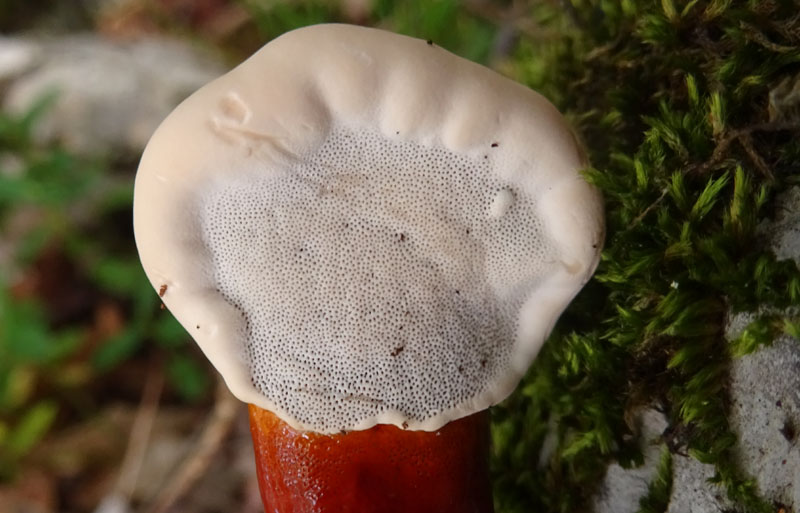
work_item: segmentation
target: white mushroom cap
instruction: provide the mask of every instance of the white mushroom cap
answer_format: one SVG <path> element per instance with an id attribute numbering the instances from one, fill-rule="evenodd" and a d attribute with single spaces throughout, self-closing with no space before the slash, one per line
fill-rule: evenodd
<path id="1" fill-rule="evenodd" d="M 378 422 L 429 431 L 499 402 L 511 393 L 567 304 L 589 278 L 597 264 L 603 232 L 601 195 L 578 174 L 585 164 L 575 139 L 560 114 L 540 95 L 489 70 L 423 41 L 368 28 L 320 24 L 281 35 L 232 71 L 193 94 L 164 121 L 147 146 L 136 178 L 134 216 L 137 245 L 149 280 L 240 399 L 271 411 L 293 427 L 325 433 L 369 428 Z"/>

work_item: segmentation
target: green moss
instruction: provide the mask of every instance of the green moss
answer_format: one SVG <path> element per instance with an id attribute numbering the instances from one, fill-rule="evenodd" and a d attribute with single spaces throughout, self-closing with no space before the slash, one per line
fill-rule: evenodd
<path id="1" fill-rule="evenodd" d="M 669 502 L 672 489 L 672 457 L 668 447 L 662 450 L 656 476 L 649 484 L 647 494 L 640 499 L 638 513 L 663 513 L 667 509 Z"/>
<path id="2" fill-rule="evenodd" d="M 779 312 L 800 301 L 800 272 L 792 261 L 777 262 L 756 230 L 760 222 L 772 216 L 774 195 L 800 180 L 800 120 L 797 102 L 789 93 L 800 69 L 800 28 L 795 3 L 788 1 L 575 0 L 531 7 L 531 14 L 548 37 L 522 41 L 505 70 L 551 99 L 570 118 L 585 141 L 594 168 L 585 171 L 588 179 L 603 190 L 607 206 L 608 239 L 596 277 L 569 308 L 517 393 L 494 412 L 495 430 L 494 463 L 498 511 L 582 512 L 610 460 L 633 466 L 641 460 L 632 412 L 644 405 L 655 405 L 667 413 L 672 436 L 667 446 L 715 466 L 717 482 L 741 511 L 772 511 L 768 498 L 761 497 L 745 469 L 737 466 L 733 453 L 737 440 L 728 423 L 726 387 L 731 359 L 753 351 L 781 333 L 797 334 L 797 319 L 785 319 Z M 756 320 L 737 341 L 727 342 L 723 334 L 726 314 L 761 308 L 773 313 Z M 668 462 L 661 469 L 640 511 L 665 511 L 669 495 Z M 554 451 L 542 459 L 549 423 L 556 438 Z"/>

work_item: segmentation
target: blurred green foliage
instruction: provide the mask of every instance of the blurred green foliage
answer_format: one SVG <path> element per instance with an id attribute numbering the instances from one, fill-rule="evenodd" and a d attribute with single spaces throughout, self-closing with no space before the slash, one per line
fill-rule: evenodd
<path id="1" fill-rule="evenodd" d="M 23 116 L 0 115 L 0 232 L 9 233 L 15 223 L 25 225 L 14 241 L 6 240 L 11 254 L 6 256 L 11 270 L 0 275 L 0 479 L 12 477 L 18 463 L 60 418 L 67 421 L 92 413 L 93 382 L 135 356 L 154 351 L 162 352 L 172 387 L 184 400 L 202 399 L 210 381 L 206 367 L 193 356 L 196 350 L 174 318 L 159 309 L 159 302 L 141 268 L 133 245 L 131 224 L 132 184 L 130 175 L 117 175 L 102 164 L 73 156 L 56 147 L 40 148 L 31 143 L 31 131 L 53 98 L 44 98 Z M 92 342 L 97 304 L 114 304 L 124 317 L 117 333 Z M 37 276 L 37 268 L 50 266 L 47 255 L 59 255 L 55 273 L 43 271 Z M 11 280 L 33 283 L 34 292 L 15 291 Z M 50 296 L 64 294 L 61 288 L 74 288 L 65 301 Z"/>
<path id="2" fill-rule="evenodd" d="M 364 20 L 367 24 L 388 30 L 432 41 L 448 50 L 471 60 L 484 63 L 488 61 L 497 29 L 496 25 L 465 9 L 465 2 L 458 0 L 375 0 L 371 6 L 368 19 Z M 341 2 L 328 0 L 313 0 L 305 2 L 276 2 L 265 0 L 242 0 L 242 4 L 248 9 L 265 41 L 269 40 L 289 30 L 316 23 L 345 22 L 344 14 L 341 10 Z"/>
<path id="3" fill-rule="evenodd" d="M 373 16 L 379 27 L 396 32 L 431 41 L 440 46 L 467 59 L 486 64 L 489 59 L 498 29 L 496 25 L 466 9 L 464 2 L 457 0 L 377 0 L 373 5 Z"/>

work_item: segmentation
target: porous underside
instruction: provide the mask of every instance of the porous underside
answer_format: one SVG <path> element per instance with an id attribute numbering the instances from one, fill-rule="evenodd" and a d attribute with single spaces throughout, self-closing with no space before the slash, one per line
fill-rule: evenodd
<path id="1" fill-rule="evenodd" d="M 213 257 L 216 284 L 221 294 L 244 313 L 246 321 L 244 352 L 250 366 L 253 385 L 284 414 L 319 432 L 346 430 L 380 421 L 417 423 L 456 409 L 468 411 L 476 397 L 484 396 L 511 371 L 519 306 L 546 267 L 546 256 L 551 247 L 529 196 L 492 176 L 493 157 L 488 147 L 485 155 L 463 156 L 440 147 L 388 139 L 379 134 L 342 128 L 334 130 L 317 151 L 280 170 L 264 170 L 243 176 L 205 196 L 201 210 L 205 241 Z"/>

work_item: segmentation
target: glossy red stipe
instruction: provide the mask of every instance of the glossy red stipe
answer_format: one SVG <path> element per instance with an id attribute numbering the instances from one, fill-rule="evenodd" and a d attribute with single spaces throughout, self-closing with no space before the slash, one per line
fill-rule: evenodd
<path id="1" fill-rule="evenodd" d="M 250 421 L 256 456 L 257 471 L 262 499 L 267 513 L 493 513 L 488 469 L 489 430 L 487 413 L 483 412 L 452 422 L 435 432 L 406 431 L 393 426 L 379 425 L 367 430 L 333 435 L 324 435 L 294 430 L 269 411 L 249 405 Z"/>

